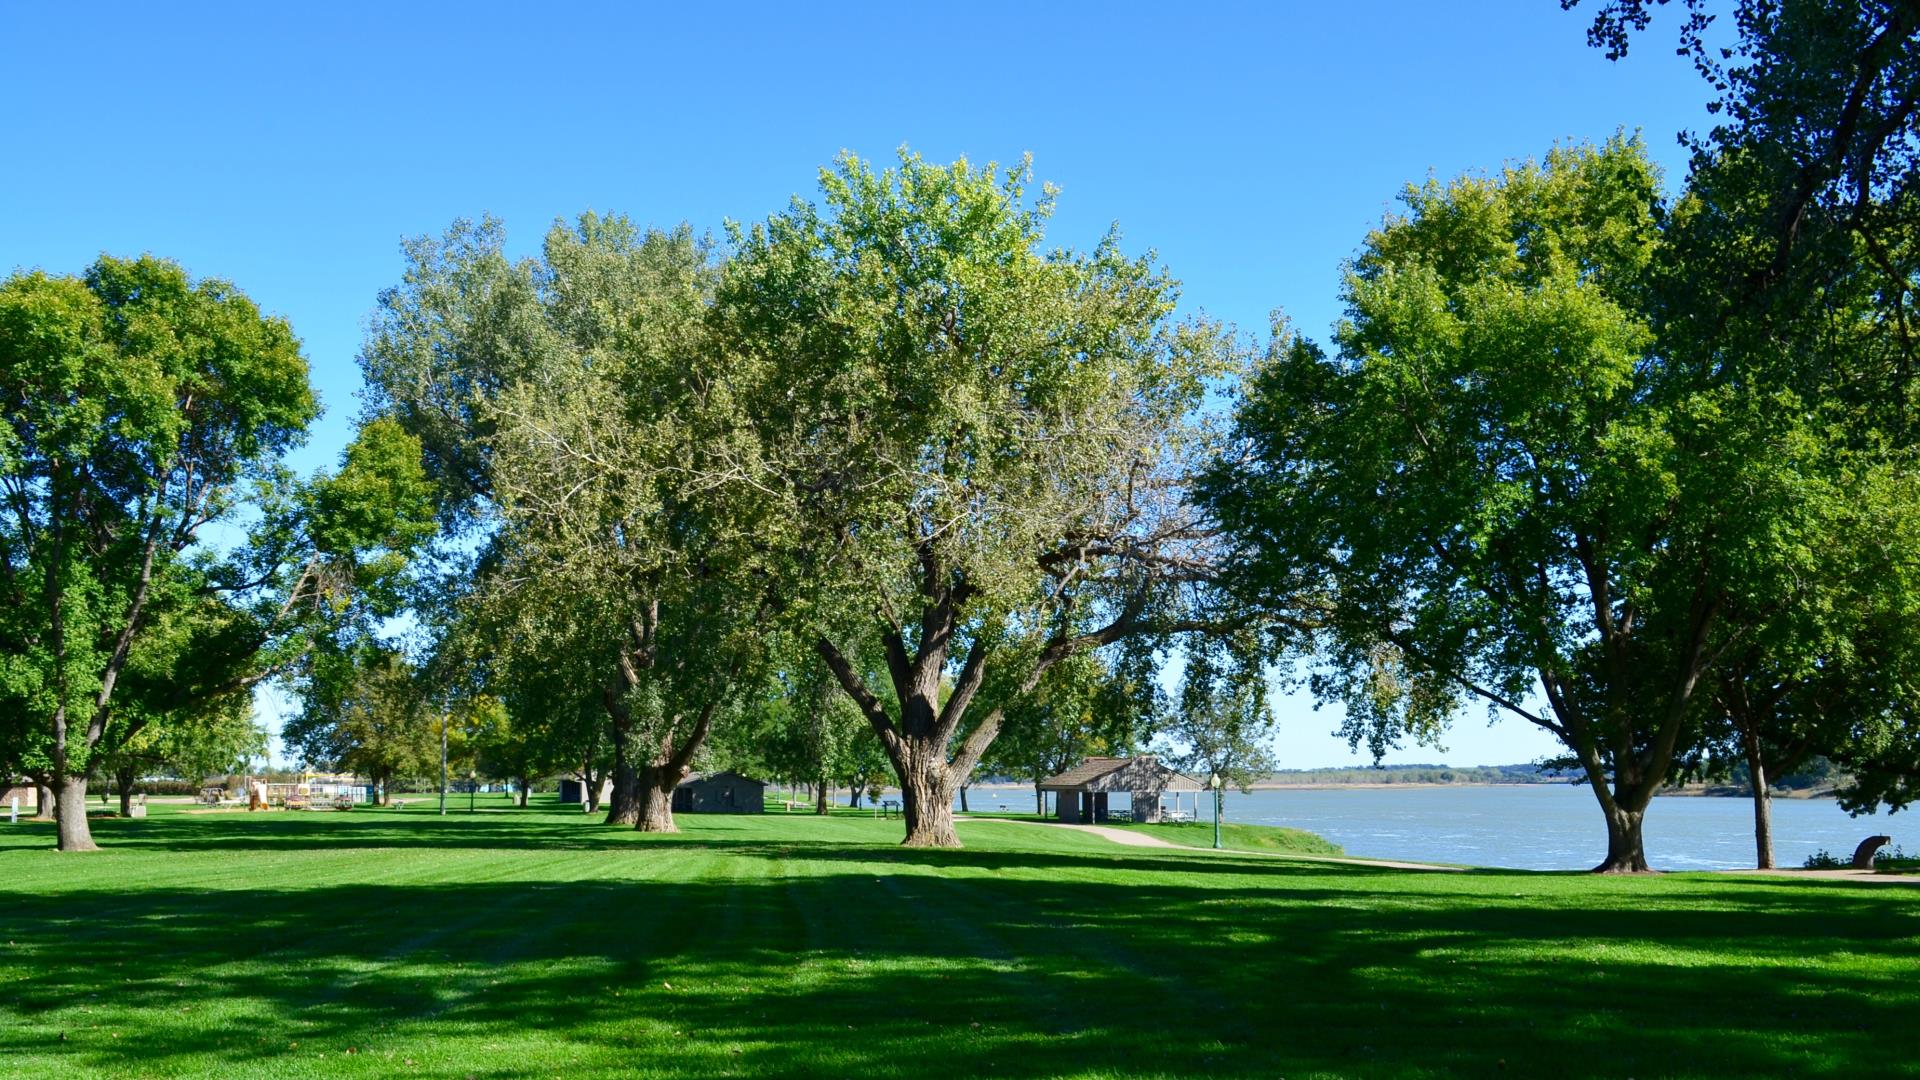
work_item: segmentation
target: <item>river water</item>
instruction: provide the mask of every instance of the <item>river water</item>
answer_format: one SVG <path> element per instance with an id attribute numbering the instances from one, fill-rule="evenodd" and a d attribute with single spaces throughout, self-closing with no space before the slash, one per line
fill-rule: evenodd
<path id="1" fill-rule="evenodd" d="M 1225 795 L 1225 820 L 1303 828 L 1341 844 L 1349 855 L 1527 869 L 1587 869 L 1601 861 L 1606 851 L 1605 827 L 1594 794 L 1584 786 L 1541 784 L 1497 786 L 1428 786 L 1230 791 Z M 1670 796 L 1656 798 L 1645 819 L 1647 855 L 1655 869 L 1683 870 L 1752 867 L 1755 857 L 1751 801 L 1746 798 Z M 1776 865 L 1794 868 L 1819 849 L 1848 858 L 1861 838 L 1885 832 L 1910 852 L 1920 848 L 1920 817 L 1904 813 L 1850 818 L 1832 799 L 1774 799 L 1773 806 Z M 1032 809 L 1032 794 L 1012 790 L 974 796 L 974 809 Z M 1200 795 L 1200 819 L 1210 820 L 1211 799 Z M 1191 805 L 1193 794 L 1182 795 L 1183 809 Z"/>
<path id="2" fill-rule="evenodd" d="M 1580 869 L 1599 863 L 1606 853 L 1605 825 L 1592 791 L 1583 786 L 1546 785 L 1266 790 L 1226 794 L 1225 820 L 1298 827 L 1326 836 L 1356 855 L 1532 869 Z M 1751 800 L 1743 798 L 1672 796 L 1656 798 L 1646 814 L 1645 831 L 1648 860 L 1654 867 L 1674 870 L 1752 867 L 1755 857 Z M 1775 799 L 1772 805 L 1776 864 L 1796 867 L 1819 849 L 1847 857 L 1863 837 L 1883 832 L 1920 848 L 1920 834 L 1907 815 L 1850 818 L 1832 799 Z"/>

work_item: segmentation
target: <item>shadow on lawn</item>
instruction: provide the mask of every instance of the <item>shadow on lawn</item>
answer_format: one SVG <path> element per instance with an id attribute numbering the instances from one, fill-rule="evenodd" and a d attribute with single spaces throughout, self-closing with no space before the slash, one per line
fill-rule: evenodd
<path id="1" fill-rule="evenodd" d="M 642 858 L 659 849 L 695 849 L 749 856 L 935 867 L 1131 869 L 1202 874 L 1327 873 L 1326 864 L 1230 852 L 1127 848 L 1089 837 L 1086 851 L 1059 850 L 1059 837 L 1000 832 L 968 832 L 962 849 L 918 849 L 885 842 L 899 822 L 883 823 L 884 831 L 845 831 L 842 820 L 798 816 L 784 823 L 798 831 L 819 828 L 812 837 L 773 840 L 749 826 L 742 836 L 730 836 L 729 820 L 703 819 L 697 829 L 675 834 L 639 834 L 631 829 L 563 815 L 516 812 L 467 815 L 378 811 L 353 814 L 265 814 L 173 815 L 132 822 L 95 822 L 95 834 L 103 846 L 124 850 L 173 852 L 378 849 L 457 849 L 503 851 L 618 851 Z M 1339 872 L 1360 875 L 1402 872 L 1349 864 Z M 50 826 L 38 846 L 52 846 Z M 16 838 L 13 851 L 27 847 Z"/>
<path id="2" fill-rule="evenodd" d="M 6 1003 L 0 1057 L 39 1052 L 107 1071 L 165 1072 L 214 1061 L 242 1070 L 290 1053 L 430 1045 L 444 1030 L 512 1038 L 530 1031 L 597 1060 L 676 1077 L 738 1072 L 836 1076 L 1283 1074 L 1738 1074 L 1903 1072 L 1915 1054 L 1914 916 L 1903 895 L 1834 889 L 1642 890 L 1596 908 L 1594 894 L 1503 893 L 1499 881 L 1320 871 L 1248 859 L 1243 883 L 1184 884 L 1165 875 L 1200 860 L 1101 859 L 1125 871 L 1101 882 L 1042 877 L 879 873 L 902 860 L 1025 871 L 1043 854 L 1021 851 L 937 852 L 740 842 L 683 848 L 707 873 L 692 880 L 485 881 L 463 885 L 67 892 L 13 896 L 4 912 L 4 972 L 31 989 Z M 77 1008 L 132 1008 L 118 1038 L 59 1041 Z M 863 870 L 786 872 L 777 855 L 865 862 Z M 175 1015 L 180 1007 L 233 1010 L 236 1020 L 210 1030 Z M 523 1074 L 526 1062 L 464 1062 L 467 1074 Z"/>

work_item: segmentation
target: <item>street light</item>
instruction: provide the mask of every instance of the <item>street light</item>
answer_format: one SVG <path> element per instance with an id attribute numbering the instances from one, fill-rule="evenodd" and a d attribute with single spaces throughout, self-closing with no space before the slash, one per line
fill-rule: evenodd
<path id="1" fill-rule="evenodd" d="M 1211 774 L 1209 783 L 1214 795 L 1214 806 L 1213 823 L 1214 827 L 1213 848 L 1217 850 L 1221 848 L 1221 816 L 1223 796 L 1223 781 L 1221 776 L 1216 772 Z"/>

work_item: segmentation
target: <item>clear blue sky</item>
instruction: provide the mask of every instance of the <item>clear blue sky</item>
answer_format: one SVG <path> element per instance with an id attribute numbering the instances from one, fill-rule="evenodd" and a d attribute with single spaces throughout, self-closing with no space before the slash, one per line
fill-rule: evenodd
<path id="1" fill-rule="evenodd" d="M 1628 61 L 1613 65 L 1584 44 L 1585 12 L 1562 13 L 1553 0 L 1502 3 L 790 5 L 667 4 L 91 5 L 0 0 L 0 69 L 9 102 L 0 151 L 0 267 L 76 272 L 100 252 L 164 254 L 196 274 L 229 277 L 301 335 L 328 412 L 297 465 L 331 465 L 357 412 L 355 350 L 377 290 L 398 280 L 400 238 L 440 230 L 456 217 L 494 213 L 528 251 L 553 219 L 590 208 L 717 231 L 724 218 L 756 219 L 813 190 L 815 171 L 842 149 L 883 158 L 905 143 L 932 159 L 1012 160 L 1032 152 L 1038 176 L 1063 188 L 1053 239 L 1084 246 L 1117 221 L 1133 250 L 1155 249 L 1184 285 L 1186 305 L 1260 332 L 1276 307 L 1317 337 L 1336 319 L 1339 267 L 1407 183 L 1537 156 L 1557 140 L 1598 140 L 1621 128 L 1640 129 L 1675 181 L 1684 169 L 1675 133 L 1705 124 L 1707 88 L 1672 50 L 1672 13 Z M 1552 744 L 1515 721 L 1488 728 L 1478 711 L 1461 719 L 1444 753 L 1416 748 L 1395 758 L 1470 764 L 1534 759 Z M 1300 767 L 1355 761 L 1304 699 L 1283 704 L 1282 757 Z"/>

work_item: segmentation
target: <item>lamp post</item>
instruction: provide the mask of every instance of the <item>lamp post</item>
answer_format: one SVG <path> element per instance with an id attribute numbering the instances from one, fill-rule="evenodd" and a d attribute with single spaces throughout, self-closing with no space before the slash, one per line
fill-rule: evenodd
<path id="1" fill-rule="evenodd" d="M 1213 833 L 1213 849 L 1221 849 L 1221 816 L 1223 796 L 1223 778 L 1215 771 L 1210 777 L 1209 783 L 1214 795 Z"/>
<path id="2" fill-rule="evenodd" d="M 477 773 L 472 769 L 470 769 L 468 778 L 469 784 L 469 813 L 474 812 L 474 805 L 475 793 L 477 789 Z"/>

